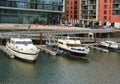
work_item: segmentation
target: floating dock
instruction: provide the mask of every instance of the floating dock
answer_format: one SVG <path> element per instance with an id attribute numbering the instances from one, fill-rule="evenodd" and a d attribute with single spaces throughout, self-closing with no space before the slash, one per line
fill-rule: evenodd
<path id="1" fill-rule="evenodd" d="M 39 47 L 40 51 L 42 51 L 51 55 L 56 56 L 57 55 L 57 51 L 54 51 L 46 47 L 46 45 L 36 45 L 38 49 Z"/>
<path id="2" fill-rule="evenodd" d="M 0 45 L 0 49 L 4 52 L 6 53 L 9 58 L 15 58 L 14 54 L 12 53 L 8 50 L 7 50 L 5 46 Z"/>
<path id="3" fill-rule="evenodd" d="M 91 49 L 93 49 L 105 52 L 109 52 L 109 50 L 107 49 L 102 48 L 95 46 L 90 46 Z"/>

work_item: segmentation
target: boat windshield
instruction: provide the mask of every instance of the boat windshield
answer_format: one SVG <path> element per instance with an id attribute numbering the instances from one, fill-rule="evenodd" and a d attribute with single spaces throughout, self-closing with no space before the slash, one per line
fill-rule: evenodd
<path id="1" fill-rule="evenodd" d="M 32 41 L 16 41 L 16 44 L 24 44 L 25 45 L 32 44 Z"/>
<path id="2" fill-rule="evenodd" d="M 79 44 L 67 44 L 68 47 L 78 47 L 82 45 Z"/>

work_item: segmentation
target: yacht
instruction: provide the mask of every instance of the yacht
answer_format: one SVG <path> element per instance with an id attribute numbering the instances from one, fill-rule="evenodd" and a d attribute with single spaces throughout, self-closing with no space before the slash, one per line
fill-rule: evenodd
<path id="1" fill-rule="evenodd" d="M 7 50 L 8 50 L 12 53 L 13 53 L 14 56 L 24 60 L 32 61 L 36 60 L 36 59 L 38 56 L 40 50 L 34 45 L 33 44 L 31 39 L 27 38 L 10 38 L 8 42 L 7 40 L 6 46 Z"/>
<path id="2" fill-rule="evenodd" d="M 86 58 L 90 51 L 91 50 L 87 47 L 89 46 L 84 46 L 82 45 L 80 40 L 70 39 L 70 37 L 67 37 L 67 39 L 58 39 L 58 48 L 62 50 L 68 54 L 68 55 L 79 58 Z"/>
<path id="3" fill-rule="evenodd" d="M 114 41 L 101 41 L 99 44 L 104 47 L 114 49 L 118 49 L 119 47 L 118 43 Z"/>

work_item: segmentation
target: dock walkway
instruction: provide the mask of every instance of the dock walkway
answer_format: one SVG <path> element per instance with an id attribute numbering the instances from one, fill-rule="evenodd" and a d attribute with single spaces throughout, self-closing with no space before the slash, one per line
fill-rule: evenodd
<path id="1" fill-rule="evenodd" d="M 94 46 L 90 46 L 91 50 L 92 49 L 98 50 L 104 52 L 109 52 L 109 50 L 107 49 L 102 48 Z"/>
<path id="2" fill-rule="evenodd" d="M 56 56 L 57 54 L 57 52 L 55 51 L 53 51 L 49 49 L 44 45 L 36 45 L 38 49 L 39 47 L 40 51 L 42 51 L 51 55 Z"/>

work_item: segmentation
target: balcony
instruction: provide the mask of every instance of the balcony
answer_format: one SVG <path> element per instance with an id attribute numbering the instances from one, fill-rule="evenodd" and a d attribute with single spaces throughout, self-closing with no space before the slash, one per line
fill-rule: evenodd
<path id="1" fill-rule="evenodd" d="M 113 10 L 120 10 L 120 7 L 113 7 Z"/>
<path id="2" fill-rule="evenodd" d="M 113 4 L 120 4 L 120 0 L 114 0 Z"/>
<path id="3" fill-rule="evenodd" d="M 89 13 L 89 16 L 95 16 L 97 15 L 93 13 Z"/>
<path id="4" fill-rule="evenodd" d="M 88 16 L 88 14 L 86 13 L 81 13 L 81 16 Z"/>
<path id="5" fill-rule="evenodd" d="M 113 14 L 114 15 L 120 15 L 120 10 L 115 11 L 114 9 Z"/>
<path id="6" fill-rule="evenodd" d="M 115 15 L 120 16 L 120 13 L 113 13 L 113 15 Z"/>

